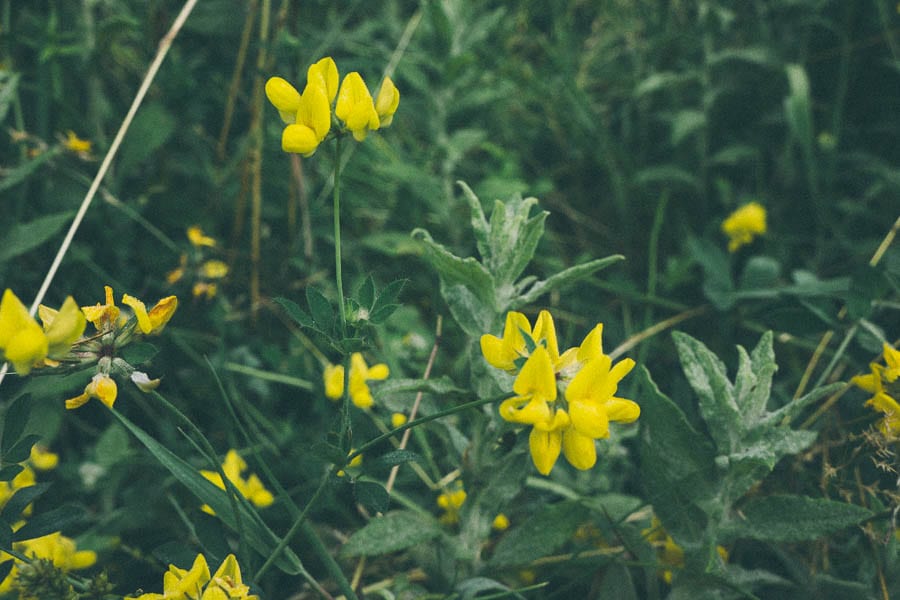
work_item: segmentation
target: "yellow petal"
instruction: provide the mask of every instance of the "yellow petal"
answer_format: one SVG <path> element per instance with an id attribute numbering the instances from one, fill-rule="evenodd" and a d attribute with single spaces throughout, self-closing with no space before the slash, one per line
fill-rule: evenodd
<path id="1" fill-rule="evenodd" d="M 268 99 L 280 113 L 296 113 L 300 102 L 300 94 L 294 86 L 281 77 L 272 77 L 265 83 L 265 92 Z"/>
<path id="2" fill-rule="evenodd" d="M 390 373 L 389 368 L 386 364 L 381 363 L 374 365 L 368 369 L 367 379 L 372 380 L 383 380 L 387 378 Z"/>
<path id="3" fill-rule="evenodd" d="M 557 391 L 554 369 L 548 351 L 539 345 L 525 363 L 515 380 L 513 386 L 513 391 L 520 396 L 531 396 L 537 399 L 552 401 L 556 399 Z"/>
<path id="4" fill-rule="evenodd" d="M 168 296 L 158 301 L 150 311 L 148 316 L 151 324 L 151 329 L 150 333 L 156 334 L 162 331 L 165 326 L 171 319 L 177 308 L 178 302 L 176 296 Z"/>
<path id="5" fill-rule="evenodd" d="M 602 339 L 603 323 L 598 323 L 586 336 L 582 342 L 578 350 L 578 361 L 585 362 L 598 357 L 603 354 L 602 347 Z"/>
<path id="6" fill-rule="evenodd" d="M 297 113 L 297 123 L 305 125 L 314 131 L 318 142 L 322 141 L 330 131 L 331 123 L 331 110 L 326 91 L 322 86 L 308 85 L 303 94 Z"/>
<path id="7" fill-rule="evenodd" d="M 533 428 L 529 436 L 529 444 L 531 456 L 534 464 L 538 471 L 543 475 L 549 475 L 561 451 L 562 443 L 562 434 L 558 431 L 543 431 Z"/>
<path id="8" fill-rule="evenodd" d="M 291 124 L 284 128 L 282 135 L 282 148 L 285 152 L 300 154 L 304 156 L 311 156 L 316 150 L 319 144 L 319 140 L 315 131 L 307 125 L 295 124 Z"/>
<path id="9" fill-rule="evenodd" d="M 542 310 L 539 314 L 535 324 L 533 333 L 534 341 L 539 344 L 543 342 L 549 354 L 551 361 L 554 365 L 560 360 L 558 345 L 554 322 L 551 314 L 547 310 Z"/>
<path id="10" fill-rule="evenodd" d="M 577 469 L 582 470 L 586 470 L 592 468 L 596 463 L 597 457 L 596 450 L 596 446 L 593 438 L 587 435 L 583 435 L 571 427 L 563 433 L 562 440 L 563 453 L 570 464 Z"/>
<path id="11" fill-rule="evenodd" d="M 106 375 L 98 375 L 94 379 L 94 386 L 92 394 L 100 400 L 105 405 L 111 409 L 117 397 L 117 385 L 113 379 Z"/>
<path id="12" fill-rule="evenodd" d="M 344 383 L 344 367 L 341 365 L 332 365 L 328 364 L 325 368 L 323 376 L 326 396 L 331 399 L 336 400 L 340 399 L 343 395 Z"/>
<path id="13" fill-rule="evenodd" d="M 78 396 L 65 400 L 65 405 L 66 409 L 71 410 L 76 409 L 82 406 L 90 400 L 91 396 L 85 392 Z"/>
<path id="14" fill-rule="evenodd" d="M 400 101 L 400 94 L 390 77 L 386 77 L 380 88 L 375 101 L 375 108 L 380 120 L 380 127 L 388 127 L 391 123 Z"/>
<path id="15" fill-rule="evenodd" d="M 215 247 L 217 243 L 215 239 L 205 235 L 203 231 L 200 227 L 195 225 L 190 227 L 186 230 L 186 234 L 191 244 L 196 247 Z"/>
<path id="16" fill-rule="evenodd" d="M 325 92 L 329 105 L 333 103 L 338 90 L 339 74 L 335 63 L 331 57 L 324 57 L 309 67 L 308 72 L 308 81 L 319 80 Z"/>
<path id="17" fill-rule="evenodd" d="M 218 260 L 208 260 L 201 265 L 200 272 L 201 276 L 207 279 L 220 279 L 225 277 L 229 271 L 229 267 L 225 262 Z"/>
<path id="18" fill-rule="evenodd" d="M 81 337 L 86 327 L 87 322 L 83 313 L 73 298 L 68 296 L 59 311 L 55 314 L 49 324 L 45 321 L 46 333 L 48 339 L 50 355 L 65 354 L 69 350 L 73 343 Z"/>
<path id="19" fill-rule="evenodd" d="M 640 405 L 631 400 L 613 397 L 605 402 L 605 408 L 610 421 L 625 423 L 630 423 L 638 419 L 640 415 Z"/>
<path id="20" fill-rule="evenodd" d="M 19 375 L 27 375 L 35 363 L 44 359 L 48 354 L 49 347 L 47 338 L 40 326 L 32 320 L 9 339 L 4 352 L 6 360 L 12 363 Z"/>
<path id="21" fill-rule="evenodd" d="M 121 301 L 125 305 L 131 307 L 135 315 L 140 330 L 145 334 L 147 334 L 151 332 L 153 328 L 144 302 L 134 297 L 127 294 L 124 294 Z"/>
<path id="22" fill-rule="evenodd" d="M 569 402 L 569 410 L 572 426 L 579 434 L 595 439 L 600 438 L 605 438 L 609 436 L 609 418 L 605 403 L 590 399 L 574 399 Z"/>
<path id="23" fill-rule="evenodd" d="M 883 372 L 884 379 L 889 383 L 892 383 L 900 377 L 900 350 L 895 349 L 887 343 L 884 343 L 883 348 L 883 353 L 886 364 L 886 367 Z"/>
<path id="24" fill-rule="evenodd" d="M 510 422 L 534 425 L 534 424 L 548 421 L 551 417 L 551 410 L 546 400 L 517 397 L 513 397 L 502 402 L 499 408 L 499 413 L 503 419 Z"/>
<path id="25" fill-rule="evenodd" d="M 31 448 L 29 461 L 34 468 L 38 470 L 52 470 L 58 465 L 59 457 L 57 454 L 50 451 L 45 447 L 35 443 Z"/>

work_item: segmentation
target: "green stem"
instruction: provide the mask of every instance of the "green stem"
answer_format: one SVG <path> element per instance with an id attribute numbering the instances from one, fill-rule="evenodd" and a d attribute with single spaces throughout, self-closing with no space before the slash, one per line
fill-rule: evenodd
<path id="1" fill-rule="evenodd" d="M 340 187 L 341 165 L 341 137 L 336 137 L 335 144 L 333 203 L 334 238 L 335 252 L 335 274 L 338 299 L 338 310 L 339 314 L 342 338 L 346 338 L 347 334 L 347 330 L 346 317 L 344 307 L 344 299 L 342 277 L 341 227 L 340 218 Z"/>

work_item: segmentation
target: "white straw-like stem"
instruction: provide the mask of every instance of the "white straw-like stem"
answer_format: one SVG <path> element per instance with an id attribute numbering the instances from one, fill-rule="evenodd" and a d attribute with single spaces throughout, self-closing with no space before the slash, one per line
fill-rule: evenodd
<path id="1" fill-rule="evenodd" d="M 160 41 L 157 53 L 146 74 L 123 121 L 94 178 L 81 204 L 28 312 L 33 316 L 42 302 L 69 247 L 95 195 L 111 164 L 132 121 L 176 36 L 196 4 L 197 0 L 187 0 L 168 32 Z M 4 379 L 8 369 L 8 364 L 3 364 L 0 368 L 0 385 Z"/>

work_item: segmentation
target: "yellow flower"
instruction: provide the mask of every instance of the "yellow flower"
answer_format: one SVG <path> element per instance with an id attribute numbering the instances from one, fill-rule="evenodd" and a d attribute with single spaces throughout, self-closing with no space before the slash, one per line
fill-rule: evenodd
<path id="1" fill-rule="evenodd" d="M 70 410 L 77 409 L 86 403 L 92 398 L 96 398 L 109 408 L 112 408 L 117 396 L 117 384 L 109 375 L 101 373 L 96 373 L 88 384 L 82 394 L 66 400 L 65 403 L 66 408 Z"/>
<path id="2" fill-rule="evenodd" d="M 29 462 L 34 468 L 42 471 L 55 469 L 58 464 L 59 456 L 55 453 L 51 452 L 48 448 L 39 444 L 36 444 L 31 447 Z"/>
<path id="3" fill-rule="evenodd" d="M 31 316 L 26 308 L 19 299 L 10 289 L 6 289 L 0 301 L 0 348 L 6 360 L 12 363 L 18 373 L 22 375 L 27 375 L 34 364 L 42 360 L 48 355 L 49 341 L 43 330 Z"/>
<path id="4" fill-rule="evenodd" d="M 247 468 L 247 464 L 234 449 L 230 449 L 227 453 L 222 466 L 222 470 L 227 478 L 241 494 L 257 507 L 264 508 L 273 504 L 274 500 L 272 493 L 265 488 L 262 482 L 255 474 L 251 474 L 246 480 L 241 475 Z M 201 470 L 201 475 L 221 489 L 227 489 L 219 473 L 215 471 Z M 201 509 L 210 514 L 215 514 L 211 507 L 204 505 Z"/>
<path id="5" fill-rule="evenodd" d="M 214 247 L 218 244 L 215 239 L 205 235 L 202 229 L 198 226 L 195 225 L 188 228 L 186 232 L 189 242 L 195 247 Z"/>
<path id="6" fill-rule="evenodd" d="M 513 386 L 513 390 L 517 395 L 502 402 L 499 409 L 500 415 L 507 421 L 532 425 L 549 421 L 552 415 L 548 403 L 557 399 L 557 388 L 555 375 L 548 351 L 543 347 L 539 345 L 527 360 L 515 380 Z"/>
<path id="7" fill-rule="evenodd" d="M 162 330 L 171 318 L 177 308 L 177 298 L 174 296 L 169 296 L 160 300 L 148 313 L 144 303 L 138 299 L 127 294 L 122 297 L 122 303 L 132 308 L 137 319 L 138 326 L 143 334 L 157 334 Z"/>
<path id="8" fill-rule="evenodd" d="M 109 286 L 104 286 L 105 294 L 105 303 L 101 305 L 99 303 L 94 306 L 86 306 L 81 308 L 87 320 L 92 323 L 97 330 L 101 332 L 109 330 L 117 324 L 120 310 L 114 303 L 113 289 Z"/>
<path id="9" fill-rule="evenodd" d="M 659 519 L 654 515 L 649 528 L 642 530 L 643 537 L 656 549 L 657 559 L 661 567 L 659 575 L 665 582 L 671 584 L 673 579 L 673 571 L 683 568 L 685 563 L 684 556 L 684 551 L 664 529 Z M 728 561 L 728 550 L 720 545 L 715 548 L 722 561 Z"/>
<path id="10" fill-rule="evenodd" d="M 389 375 L 389 367 L 385 364 L 381 363 L 368 367 L 361 353 L 356 352 L 351 355 L 350 377 L 350 398 L 354 405 L 362 409 L 368 409 L 375 403 L 367 383 L 368 380 L 385 380 Z M 327 365 L 323 375 L 326 397 L 337 401 L 343 396 L 344 388 L 344 369 L 342 365 Z"/>
<path id="11" fill-rule="evenodd" d="M 240 568 L 233 554 L 229 554 L 212 576 L 206 560 L 202 554 L 198 554 L 190 570 L 182 569 L 170 564 L 163 578 L 163 594 L 147 593 L 135 598 L 128 596 L 131 600 L 259 600 L 258 596 L 250 594 L 249 587 L 243 583 Z"/>
<path id="12" fill-rule="evenodd" d="M 486 361 L 494 367 L 509 371 L 519 369 L 529 355 L 529 347 L 543 346 L 547 351 L 555 372 L 563 364 L 570 363 L 578 350 L 570 351 L 564 357 L 560 356 L 554 322 L 551 314 L 543 309 L 539 314 L 533 330 L 525 314 L 514 311 L 508 311 L 502 339 L 490 334 L 483 335 L 480 340 L 481 349 Z"/>
<path id="13" fill-rule="evenodd" d="M 65 142 L 64 140 L 63 145 L 69 151 L 80 154 L 85 154 L 90 152 L 92 143 L 88 140 L 80 139 L 72 130 L 68 130 Z"/>
<path id="14" fill-rule="evenodd" d="M 733 253 L 742 246 L 751 243 L 755 236 L 765 234 L 767 230 L 766 219 L 766 209 L 757 202 L 750 202 L 733 212 L 722 224 L 722 230 L 729 238 L 728 250 Z"/>
<path id="15" fill-rule="evenodd" d="M 384 128 L 389 126 L 398 107 L 400 99 L 400 93 L 390 78 L 386 77 L 381 86 L 375 100 L 375 104 L 376 112 L 380 120 L 380 127 Z"/>
<path id="16" fill-rule="evenodd" d="M 22 554 L 33 559 L 43 559 L 51 561 L 55 567 L 65 572 L 87 568 L 96 563 L 96 552 L 87 550 L 78 550 L 75 540 L 62 535 L 59 531 L 42 537 L 14 543 L 13 548 Z M 14 566 L 7 576 L 0 584 L 0 594 L 10 591 L 17 576 L 17 566 L 22 562 L 15 558 Z"/>
<path id="17" fill-rule="evenodd" d="M 279 112 L 282 119 L 287 125 L 296 122 L 296 113 L 299 108 L 300 102 L 300 94 L 294 86 L 284 79 L 280 77 L 270 77 L 265 84 L 265 92 L 268 99 Z"/>
<path id="18" fill-rule="evenodd" d="M 324 57 L 309 67 L 307 73 L 307 85 L 315 85 L 324 90 L 329 106 L 333 103 L 338 92 L 339 73 L 335 63 L 331 57 Z"/>
<path id="19" fill-rule="evenodd" d="M 870 374 L 853 376 L 851 383 L 872 394 L 865 404 L 883 413 L 884 417 L 879 423 L 879 428 L 883 435 L 890 440 L 900 439 L 900 404 L 892 395 L 897 388 L 895 384 L 900 378 L 900 352 L 886 343 L 883 346 L 883 354 L 886 364 L 882 365 L 875 363 L 870 363 Z M 884 388 L 887 383 L 889 388 Z"/>
<path id="20" fill-rule="evenodd" d="M 207 279 L 220 279 L 225 277 L 229 273 L 229 268 L 227 264 L 220 260 L 208 260 L 201 265 L 200 270 L 200 275 Z"/>
<path id="21" fill-rule="evenodd" d="M 68 296 L 58 311 L 40 304 L 38 311 L 49 346 L 49 356 L 56 357 L 65 355 L 71 347 L 83 334 L 87 323 L 85 316 L 73 298 Z"/>
<path id="22" fill-rule="evenodd" d="M 405 424 L 408 420 L 407 416 L 402 413 L 395 412 L 391 416 L 391 422 L 392 428 L 396 429 L 396 428 L 400 427 Z"/>
<path id="23" fill-rule="evenodd" d="M 437 499 L 437 504 L 444 512 L 439 518 L 440 522 L 446 525 L 452 525 L 459 522 L 459 511 L 466 500 L 467 494 L 464 489 L 460 488 L 454 491 L 440 494 Z"/>
<path id="24" fill-rule="evenodd" d="M 358 72 L 351 72 L 345 76 L 339 91 L 335 108 L 335 115 L 341 120 L 357 141 L 363 141 L 370 130 L 377 130 L 380 126 L 380 120 L 373 100 L 364 81 Z"/>
<path id="25" fill-rule="evenodd" d="M 508 517 L 502 513 L 497 514 L 492 522 L 492 529 L 499 531 L 503 531 L 509 528 L 510 523 Z"/>

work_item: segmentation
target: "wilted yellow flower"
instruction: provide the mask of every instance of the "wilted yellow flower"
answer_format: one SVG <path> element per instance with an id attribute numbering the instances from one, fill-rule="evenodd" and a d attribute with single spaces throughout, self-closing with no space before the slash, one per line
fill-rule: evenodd
<path id="1" fill-rule="evenodd" d="M 274 501 L 274 496 L 264 486 L 262 482 L 255 474 L 251 474 L 246 480 L 241 475 L 247 468 L 247 464 L 234 449 L 230 449 L 227 453 L 222 466 L 222 470 L 227 478 L 241 494 L 257 507 L 264 508 L 271 505 Z M 201 470 L 201 475 L 224 491 L 226 487 L 219 473 L 215 471 Z M 215 514 L 211 507 L 204 505 L 201 509 L 210 514 Z"/>
<path id="2" fill-rule="evenodd" d="M 109 375 L 101 373 L 96 373 L 88 384 L 81 395 L 65 400 L 65 407 L 70 410 L 76 409 L 82 406 L 92 398 L 97 398 L 106 406 L 111 409 L 117 397 L 117 384 Z"/>
<path id="3" fill-rule="evenodd" d="M 89 140 L 80 139 L 72 130 L 68 130 L 66 135 L 66 139 L 63 143 L 63 146 L 69 151 L 80 154 L 85 154 L 90 152 L 92 144 Z"/>
<path id="4" fill-rule="evenodd" d="M 351 357 L 350 378 L 350 398 L 354 405 L 362 409 L 368 409 L 375 403 L 366 381 L 371 380 L 385 380 L 389 375 L 389 367 L 385 364 L 381 363 L 368 367 L 361 353 L 353 353 Z M 344 369 L 342 365 L 326 365 L 323 375 L 326 397 L 336 401 L 343 397 L 344 387 Z"/>
<path id="5" fill-rule="evenodd" d="M 733 253 L 742 246 L 751 243 L 755 236 L 765 234 L 767 230 L 766 217 L 766 209 L 760 204 L 756 202 L 750 202 L 733 212 L 722 224 L 722 230 L 729 238 L 728 250 Z"/>

